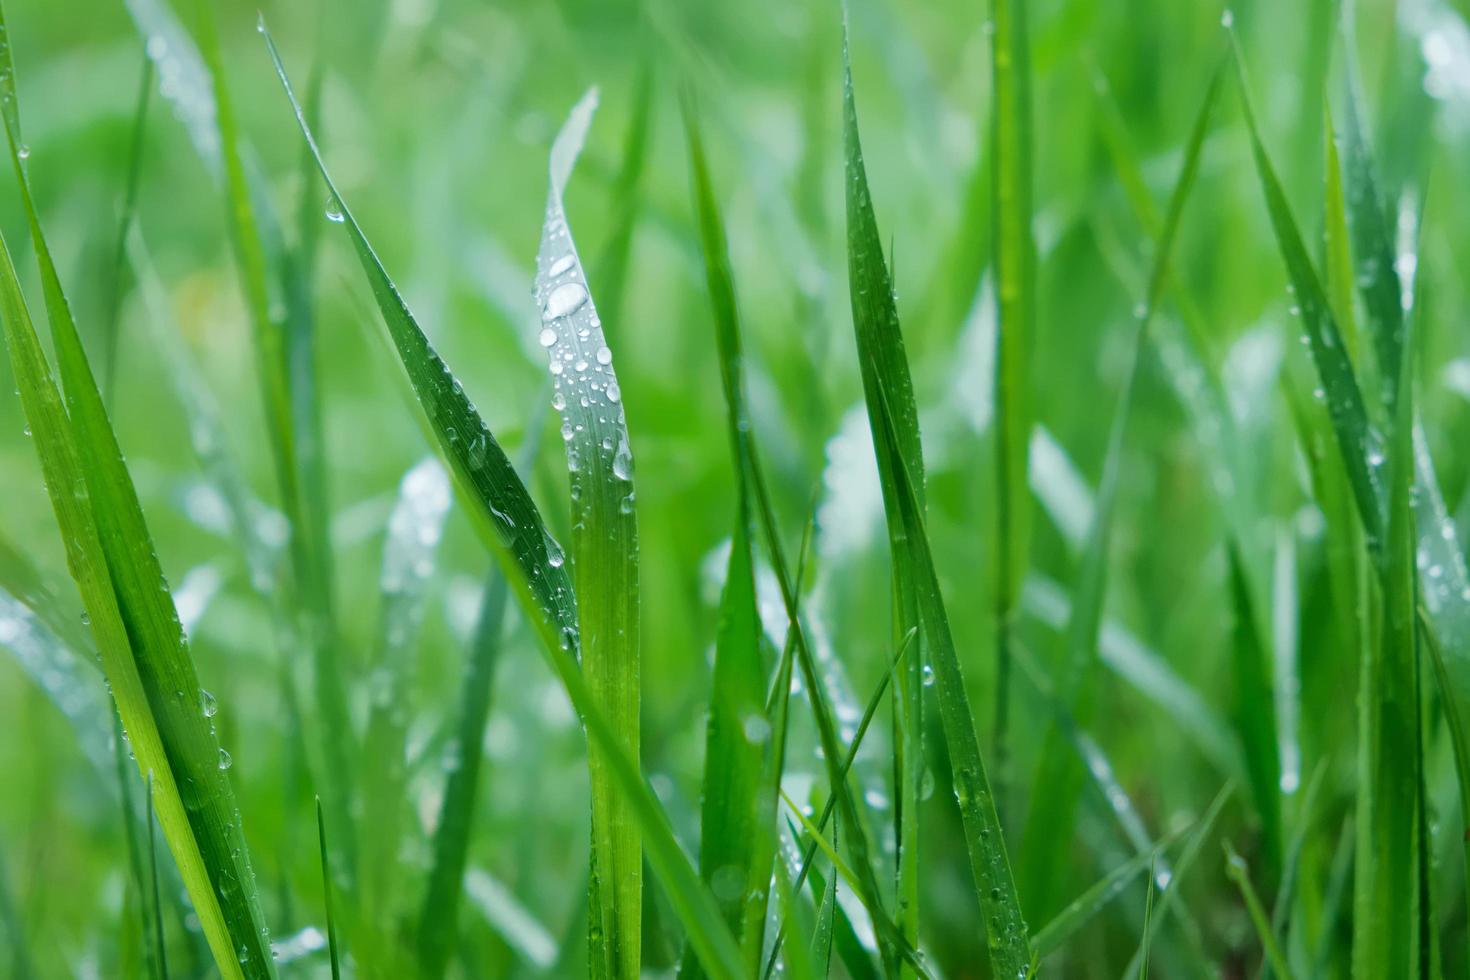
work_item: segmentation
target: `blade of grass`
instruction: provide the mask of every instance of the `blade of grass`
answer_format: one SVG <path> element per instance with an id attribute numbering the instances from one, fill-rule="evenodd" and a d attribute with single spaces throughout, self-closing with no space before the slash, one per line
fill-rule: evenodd
<path id="1" fill-rule="evenodd" d="M 28 312 L 6 247 L 0 247 L 0 311 L 27 419 L 31 422 L 73 575 L 78 583 L 141 773 L 152 771 L 159 782 L 159 817 L 221 973 L 228 977 L 273 977 L 274 968 L 232 787 L 224 770 L 228 765 L 202 701 L 193 663 L 139 504 L 39 224 L 23 159 L 18 106 L 8 43 L 3 46 L 3 121 L 38 263 L 66 398 L 63 405 Z"/>
<path id="2" fill-rule="evenodd" d="M 146 810 L 145 823 L 148 839 L 149 880 L 154 958 L 158 980 L 167 980 L 169 975 L 164 934 L 161 895 L 156 847 L 156 835 L 154 825 L 153 773 L 149 771 L 146 784 Z"/>
<path id="3" fill-rule="evenodd" d="M 1024 977 L 1031 960 L 1028 937 L 996 807 L 980 750 L 957 651 L 954 645 L 920 506 L 907 464 L 903 459 L 887 402 L 881 402 L 881 438 L 875 438 L 875 450 L 891 456 L 891 471 L 897 474 L 898 501 L 912 551 L 921 622 L 928 639 L 937 682 L 937 697 L 953 774 L 953 781 L 994 972 L 1001 977 Z"/>
<path id="4" fill-rule="evenodd" d="M 1232 714 L 1243 745 L 1247 779 L 1262 826 L 1263 846 L 1273 876 L 1278 875 L 1282 860 L 1281 788 L 1281 767 L 1271 682 L 1266 653 L 1258 627 L 1241 554 L 1233 539 L 1228 549 L 1230 591 L 1233 620 L 1231 649 L 1234 678 Z"/>
<path id="5" fill-rule="evenodd" d="M 542 314 L 541 345 L 548 349 L 556 409 L 561 414 L 571 495 L 573 577 L 577 592 L 583 675 L 632 760 L 640 758 L 640 688 L 638 538 L 630 438 L 613 359 L 570 230 L 563 204 L 564 191 L 598 103 L 595 88 L 573 108 L 551 148 L 547 205 L 537 263 L 535 297 Z M 637 824 L 625 799 L 616 791 L 599 747 L 589 749 L 592 792 L 592 890 L 597 899 L 591 911 L 589 942 L 603 951 L 603 966 L 594 965 L 593 976 L 636 979 L 641 965 L 642 855 Z"/>
<path id="6" fill-rule="evenodd" d="M 924 467 L 917 407 L 896 306 L 894 285 L 885 261 L 867 178 L 860 139 L 846 25 L 844 21 L 843 68 L 843 102 L 847 236 L 850 303 L 870 429 L 877 441 L 879 401 L 884 398 L 893 409 L 900 455 L 912 468 L 920 513 L 924 506 Z M 909 944 L 917 944 L 920 917 L 918 863 L 920 789 L 926 764 L 923 743 L 922 700 L 924 654 L 921 642 L 894 685 L 894 780 L 896 785 L 894 819 L 899 924 Z M 877 457 L 889 542 L 892 577 L 893 637 L 896 641 L 919 626 L 912 557 L 896 497 L 894 460 L 884 453 Z"/>
<path id="7" fill-rule="evenodd" d="M 1324 102 L 1325 198 L 1324 242 L 1326 257 L 1324 269 L 1328 294 L 1350 358 L 1358 365 L 1362 365 L 1354 301 L 1354 274 L 1341 161 L 1337 146 L 1339 141 L 1329 105 Z"/>
<path id="8" fill-rule="evenodd" d="M 331 871 L 324 810 L 319 796 L 316 800 L 316 813 L 321 873 L 324 899 L 324 906 L 328 935 L 328 944 L 332 980 L 341 980 L 339 944 L 333 907 L 333 880 Z"/>
<path id="9" fill-rule="evenodd" d="M 148 112 L 153 83 L 153 63 L 145 51 L 143 59 L 129 143 L 128 166 L 119 216 L 118 232 L 108 285 L 109 295 L 103 323 L 103 339 L 104 355 L 102 388 L 105 396 L 109 401 L 115 397 L 115 380 L 119 343 L 119 320 L 124 289 L 125 253 L 128 238 L 135 216 L 146 139 Z"/>
<path id="10" fill-rule="evenodd" d="M 1143 924 L 1144 940 L 1143 957 L 1138 976 L 1140 980 L 1147 980 L 1150 963 L 1150 938 L 1152 931 L 1152 925 L 1156 887 L 1155 876 L 1151 868 L 1150 874 L 1146 886 L 1146 897 Z"/>
<path id="11" fill-rule="evenodd" d="M 1093 920 L 1142 873 L 1148 870 L 1150 879 L 1158 877 L 1154 873 L 1155 863 L 1170 843 L 1182 836 L 1182 829 L 1149 850 L 1141 852 L 1115 868 L 1077 897 L 1032 937 L 1032 953 L 1039 962 L 1063 947 L 1072 937 Z"/>
<path id="12" fill-rule="evenodd" d="M 29 946 L 29 935 L 12 894 L 3 849 L 0 849 L 0 922 L 9 938 L 9 962 L 12 975 L 17 980 L 31 980 L 34 974 Z"/>
<path id="13" fill-rule="evenodd" d="M 991 141 L 995 149 L 992 214 L 999 321 L 995 361 L 997 499 L 995 544 L 997 584 L 995 597 L 996 669 L 993 749 L 1003 797 L 1006 778 L 1010 648 L 1029 551 L 1029 524 L 1026 464 L 1031 422 L 1029 383 L 1029 349 L 1032 344 L 1036 318 L 1036 248 L 1032 232 L 1032 136 L 1030 59 L 1025 0 L 993 0 L 991 8 L 992 84 Z"/>
<path id="14" fill-rule="evenodd" d="M 1162 296 L 1172 245 L 1191 191 L 1223 73 L 1223 61 L 1212 72 L 1186 144 L 1184 157 L 1167 209 L 1134 338 L 1129 370 L 1111 422 L 1098 499 L 1079 570 L 1079 580 L 1068 626 L 1066 651 L 1055 692 L 1059 700 L 1082 727 L 1089 723 L 1094 699 L 1092 691 L 1107 583 L 1107 568 L 1124 442 L 1135 400 L 1139 373 L 1153 313 Z M 1061 748 L 1062 733 L 1053 726 L 1048 732 L 1036 774 L 1021 851 L 1022 887 L 1032 917 L 1049 917 L 1056 912 L 1066 885 L 1068 848 L 1057 843 L 1071 840 L 1084 774 L 1077 757 Z"/>
<path id="15" fill-rule="evenodd" d="M 614 213 L 610 231 L 599 256 L 597 267 L 599 306 L 606 323 L 615 331 L 621 323 L 633 235 L 641 207 L 640 186 L 650 144 L 653 113 L 653 70 L 646 60 L 640 68 L 635 88 L 633 112 L 625 138 L 618 173 L 612 190 Z"/>
<path id="16" fill-rule="evenodd" d="M 1294 976 L 1289 963 L 1272 930 L 1266 913 L 1251 881 L 1249 867 L 1245 861 L 1226 840 L 1222 844 L 1226 857 L 1226 874 L 1239 890 L 1268 962 L 1273 970 L 1284 980 L 1293 980 Z"/>
<path id="17" fill-rule="evenodd" d="M 545 973 L 555 965 L 557 949 L 556 942 L 546 928 L 523 907 L 503 884 L 479 868 L 470 868 L 466 873 L 464 887 L 466 895 L 484 916 L 487 922 L 528 965 Z"/>
<path id="18" fill-rule="evenodd" d="M 476 528 L 499 561 L 550 662 L 586 728 L 589 742 L 599 747 L 614 782 L 631 806 L 631 815 L 641 830 L 649 861 L 709 973 L 718 980 L 742 976 L 740 953 L 714 902 L 673 835 L 667 815 L 624 746 L 624 734 L 606 718 L 574 659 L 579 646 L 575 597 L 558 548 L 519 477 L 443 360 L 435 353 L 331 179 L 270 36 L 262 30 L 281 84 L 361 263 L 405 369 Z"/>

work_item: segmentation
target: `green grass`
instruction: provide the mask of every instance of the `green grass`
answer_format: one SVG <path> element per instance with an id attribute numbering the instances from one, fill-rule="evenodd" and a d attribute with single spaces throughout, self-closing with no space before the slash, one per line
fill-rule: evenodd
<path id="1" fill-rule="evenodd" d="M 9 1 L 0 20 L 0 111 L 9 163 L 0 191 L 0 777 L 0 975 L 24 978 L 775 978 L 1470 978 L 1470 581 L 1462 526 L 1470 517 L 1470 346 L 1464 323 L 1467 10 L 1445 0 L 1233 4 L 865 0 L 836 5 L 625 3 L 266 2 L 263 13 L 209 0 Z"/>

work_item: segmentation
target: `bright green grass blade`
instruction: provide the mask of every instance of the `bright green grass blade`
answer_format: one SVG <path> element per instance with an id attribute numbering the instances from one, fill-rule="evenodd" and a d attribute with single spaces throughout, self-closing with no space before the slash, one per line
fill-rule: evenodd
<path id="1" fill-rule="evenodd" d="M 6 247 L 0 267 L 0 311 L 23 404 L 33 429 L 74 578 L 78 581 L 110 681 L 141 771 L 159 779 L 160 820 L 219 967 L 226 977 L 271 977 L 274 969 L 233 791 L 225 771 L 229 757 L 219 746 L 210 716 L 205 714 L 192 659 L 133 487 L 62 289 L 34 208 L 21 149 L 18 107 L 7 39 L 3 47 L 4 126 L 40 270 L 66 401 L 64 409 L 30 319 Z"/>
<path id="2" fill-rule="evenodd" d="M 1029 363 L 1036 320 L 1036 247 L 1032 231 L 1032 134 L 1030 61 L 1026 0 L 992 0 L 990 26 L 992 47 L 993 99 L 990 136 L 994 147 L 992 214 L 999 322 L 995 361 L 997 499 L 995 544 L 997 584 L 995 596 L 996 671 L 994 726 L 995 759 L 1004 792 L 1011 641 L 1029 549 L 1029 495 L 1026 468 L 1031 426 Z"/>
<path id="3" fill-rule="evenodd" d="M 651 138 L 654 93 L 653 72 L 646 62 L 640 70 L 635 90 L 633 113 L 625 139 L 618 173 L 612 190 L 614 215 L 610 231 L 597 261 L 597 277 L 599 307 L 608 327 L 615 332 L 621 323 L 633 235 L 641 207 L 640 188 Z"/>
<path id="4" fill-rule="evenodd" d="M 1335 434 L 1371 552 L 1378 553 L 1382 545 L 1383 513 L 1379 488 L 1369 464 L 1371 435 L 1363 398 L 1330 305 L 1320 283 L 1276 173 L 1268 157 L 1256 123 L 1242 56 L 1236 47 L 1234 61 L 1253 154 L 1268 212 L 1309 343 L 1310 353 L 1320 381 Z"/>
<path id="5" fill-rule="evenodd" d="M 554 390 L 553 404 L 561 415 L 570 485 L 572 528 L 571 557 L 578 604 L 582 672 L 632 760 L 640 757 L 640 693 L 638 537 L 630 440 L 613 359 L 577 253 L 563 205 L 564 190 L 585 139 L 598 98 L 593 89 L 573 108 L 551 148 L 548 197 L 537 264 L 535 295 L 543 317 L 539 341 L 548 351 Z M 592 889 L 596 897 L 588 939 L 603 952 L 605 968 L 594 967 L 594 977 L 637 978 L 641 965 L 642 850 L 630 803 L 617 792 L 598 747 L 589 750 L 592 792 Z"/>
<path id="6" fill-rule="evenodd" d="M 1137 950 L 1123 974 L 1124 978 L 1137 976 L 1143 968 L 1154 934 L 1170 909 L 1185 877 L 1193 867 L 1220 814 L 1233 791 L 1233 783 L 1227 782 L 1217 794 L 1186 840 L 1176 861 L 1167 887 L 1163 889 L 1154 909 L 1153 916 L 1145 927 Z"/>
<path id="7" fill-rule="evenodd" d="M 156 838 L 154 813 L 153 774 L 149 771 L 146 783 L 145 825 L 148 839 L 149 885 L 151 907 L 153 955 L 159 980 L 167 980 L 169 974 L 167 963 L 162 911 L 162 903 L 156 847 Z"/>
<path id="8" fill-rule="evenodd" d="M 1272 930 L 1263 906 L 1251 881 L 1249 867 L 1245 861 L 1226 840 L 1223 844 L 1226 856 L 1226 874 L 1239 890 L 1268 962 L 1273 970 L 1285 980 L 1293 980 L 1294 974 Z"/>
<path id="9" fill-rule="evenodd" d="M 290 353 L 285 329 L 272 312 L 272 293 L 262 227 L 245 162 L 243 137 L 238 128 L 211 0 L 193 0 L 201 51 L 208 73 L 224 173 L 227 222 L 249 321 L 269 443 L 282 507 L 292 526 L 289 544 L 301 636 L 312 660 L 315 702 L 321 717 L 321 744 L 327 800 L 335 819 L 347 827 L 355 759 L 354 739 L 338 655 L 334 612 L 332 607 L 329 560 L 321 549 L 321 529 L 309 519 L 304 497 L 293 402 Z M 355 873 L 351 834 L 344 835 L 348 879 Z"/>
<path id="10" fill-rule="evenodd" d="M 876 452 L 890 454 L 902 515 L 912 551 L 921 619 L 928 641 L 937 682 L 937 697 L 953 774 L 954 790 L 964 827 L 964 833 L 994 972 L 1000 977 L 1023 977 L 1031 961 L 1027 932 L 995 804 L 981 754 L 959 659 L 950 630 L 925 526 L 913 482 L 900 451 L 887 402 L 881 404 L 883 424 L 875 441 Z"/>
<path id="11" fill-rule="evenodd" d="M 793 801 L 783 790 L 780 795 L 790 811 L 800 823 L 808 836 L 822 851 L 834 868 L 855 892 L 860 891 L 862 887 L 856 874 L 835 847 L 805 814 L 800 806 Z"/>
<path id="12" fill-rule="evenodd" d="M 1233 622 L 1231 649 L 1234 678 L 1232 713 L 1243 747 L 1247 779 L 1262 826 L 1263 843 L 1273 876 L 1279 872 L 1282 859 L 1281 786 L 1281 765 L 1271 676 L 1246 577 L 1243 558 L 1233 540 L 1228 548 L 1230 593 Z"/>
<path id="13" fill-rule="evenodd" d="M 108 280 L 109 294 L 102 331 L 104 354 L 102 383 L 104 395 L 109 399 L 115 398 L 115 381 L 119 342 L 119 321 L 123 299 L 127 240 L 134 220 L 143 161 L 149 107 L 154 79 L 153 61 L 144 53 L 129 145 L 128 168 L 119 217 L 118 234 Z"/>
<path id="14" fill-rule="evenodd" d="M 763 821 L 756 801 L 766 774 L 768 753 L 784 754 L 784 732 L 778 745 L 770 742 L 775 720 L 763 711 L 765 681 L 761 647 L 762 630 L 756 601 L 746 458 L 753 452 L 743 389 L 741 344 L 732 273 L 721 215 L 714 195 L 694 104 L 687 97 L 682 104 L 690 163 L 692 190 L 719 354 L 731 452 L 735 468 L 736 514 L 726 577 L 721 596 L 706 743 L 705 771 L 701 809 L 700 868 L 707 883 L 726 878 L 725 887 L 715 889 L 728 923 L 742 942 L 752 969 L 759 964 L 763 943 L 773 842 L 760 839 L 774 833 Z M 779 708 L 784 723 L 786 708 L 784 696 Z M 680 976 L 698 976 L 696 968 Z"/>
<path id="15" fill-rule="evenodd" d="M 519 477 L 447 366 L 432 348 L 330 178 L 268 32 L 265 39 L 282 86 L 355 249 L 413 387 L 477 529 L 499 560 L 542 646 L 586 728 L 589 741 L 598 747 L 642 834 L 647 856 L 710 976 L 735 979 L 743 974 L 737 945 L 726 928 L 715 903 L 673 835 L 666 814 L 623 745 L 625 734 L 608 720 L 574 660 L 579 645 L 575 600 L 561 555 Z"/>
<path id="16" fill-rule="evenodd" d="M 141 838 L 144 826 L 148 826 L 151 839 L 152 814 L 151 772 L 149 776 L 150 796 L 150 817 L 147 824 L 140 825 L 132 794 L 133 777 L 128 757 L 129 747 L 115 703 L 110 701 L 105 709 L 112 719 L 114 735 L 112 752 L 115 775 L 118 787 L 123 836 L 127 852 L 132 888 L 127 894 L 130 903 L 135 901 L 139 927 L 135 936 L 129 931 L 129 938 L 138 948 L 149 977 L 157 977 L 156 953 L 154 943 L 149 940 L 153 932 L 149 920 L 158 906 L 149 902 L 150 888 L 144 874 Z"/>
<path id="17" fill-rule="evenodd" d="M 1363 297 L 1367 328 L 1375 353 L 1381 392 L 1387 416 L 1392 419 L 1404 346 L 1405 319 L 1396 265 L 1393 229 L 1385 210 L 1365 122 L 1365 109 L 1358 79 L 1351 6 L 1343 5 L 1343 44 L 1342 127 L 1339 146 L 1343 197 L 1346 205 L 1347 227 L 1351 237 L 1354 278 Z"/>
<path id="18" fill-rule="evenodd" d="M 333 980 L 340 980 L 340 958 L 337 932 L 333 907 L 333 881 L 331 872 L 324 810 L 319 796 L 316 801 L 316 812 L 321 873 L 324 899 L 324 908 L 328 934 L 329 955 Z"/>
<path id="19" fill-rule="evenodd" d="M 449 480 L 438 460 L 431 456 L 411 468 L 400 483 L 398 497 L 389 518 L 379 583 L 381 598 L 379 643 L 369 663 L 369 716 L 363 746 L 362 770 L 358 780 L 364 812 L 373 816 L 358 823 L 360 868 L 357 876 L 358 912 L 362 934 L 357 938 L 365 971 L 378 976 L 401 976 L 406 969 L 401 960 L 404 952 L 394 944 L 391 924 L 403 886 L 399 856 L 405 827 L 407 788 L 406 759 L 414 658 L 428 590 L 451 501 Z"/>
<path id="20" fill-rule="evenodd" d="M 817 889 L 820 895 L 816 923 L 811 942 L 810 958 L 814 964 L 814 972 L 824 980 L 830 975 L 834 935 L 835 913 L 838 902 L 836 893 L 837 883 L 835 876 L 825 886 Z M 833 836 L 837 838 L 838 828 L 834 823 Z"/>
<path id="21" fill-rule="evenodd" d="M 1107 583 L 1108 561 L 1124 442 L 1136 395 L 1136 389 L 1151 320 L 1166 281 L 1169 256 L 1194 180 L 1221 80 L 1223 63 L 1212 73 L 1185 148 L 1184 159 L 1168 204 L 1136 330 L 1128 372 L 1110 427 L 1101 482 L 1093 520 L 1084 549 L 1067 634 L 1066 652 L 1055 694 L 1080 725 L 1087 726 L 1095 699 L 1093 684 Z M 1054 916 L 1066 888 L 1069 848 L 1059 843 L 1072 840 L 1083 775 L 1079 760 L 1061 747 L 1062 732 L 1051 727 L 1037 767 L 1021 852 L 1022 890 L 1030 914 L 1037 919 Z"/>
<path id="22" fill-rule="evenodd" d="M 895 301 L 894 285 L 885 262 L 862 154 L 846 29 L 843 50 L 843 102 L 849 291 L 853 323 L 870 427 L 878 440 L 880 400 L 886 400 L 893 410 L 900 458 L 909 462 L 921 514 L 924 506 L 924 468 L 917 407 Z M 894 689 L 894 778 L 897 790 L 894 821 L 899 922 L 907 942 L 916 945 L 919 931 L 919 802 L 926 763 L 923 742 L 922 700 L 924 657 L 921 645 L 898 676 Z M 910 550 L 897 499 L 894 457 L 880 453 L 877 460 L 889 541 L 893 582 L 893 636 L 895 641 L 920 625 Z"/>

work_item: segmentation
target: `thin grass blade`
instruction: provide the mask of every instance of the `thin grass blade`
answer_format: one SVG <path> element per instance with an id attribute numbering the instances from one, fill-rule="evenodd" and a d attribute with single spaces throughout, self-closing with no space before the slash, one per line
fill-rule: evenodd
<path id="1" fill-rule="evenodd" d="M 1226 874 L 1239 890 L 1256 933 L 1271 967 L 1283 980 L 1293 980 L 1294 976 L 1289 963 L 1272 930 L 1264 908 L 1251 881 L 1249 868 L 1246 862 L 1227 841 L 1223 843 L 1226 856 Z"/>
<path id="2" fill-rule="evenodd" d="M 316 801 L 316 813 L 321 873 L 324 899 L 324 908 L 328 934 L 328 943 L 332 980 L 340 980 L 341 976 L 338 937 L 335 920 L 333 895 L 334 885 L 331 871 L 324 809 L 319 796 Z"/>

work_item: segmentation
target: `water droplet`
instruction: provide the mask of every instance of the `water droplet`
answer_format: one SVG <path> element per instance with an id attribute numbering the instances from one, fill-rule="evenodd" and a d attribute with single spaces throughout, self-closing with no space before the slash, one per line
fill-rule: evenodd
<path id="1" fill-rule="evenodd" d="M 233 762 L 231 755 L 226 749 L 220 747 L 219 751 L 218 768 L 221 770 L 227 770 L 232 766 Z"/>
<path id="2" fill-rule="evenodd" d="M 558 338 L 557 332 L 550 328 L 545 328 L 539 333 L 538 340 L 541 346 L 549 348 L 557 342 Z"/>
<path id="3" fill-rule="evenodd" d="M 201 688 L 199 692 L 202 713 L 205 718 L 212 718 L 217 714 L 218 706 L 216 698 L 207 690 Z"/>
<path id="4" fill-rule="evenodd" d="M 600 347 L 596 353 L 596 359 L 599 364 L 606 365 L 610 364 L 612 360 L 612 353 L 609 347 L 604 345 Z"/>
<path id="5" fill-rule="evenodd" d="M 609 382 L 606 389 L 606 397 L 609 402 L 616 403 L 620 401 L 621 394 L 620 387 L 614 382 Z"/>
<path id="6" fill-rule="evenodd" d="M 620 438 L 613 460 L 612 466 L 614 474 L 619 479 L 627 481 L 632 479 L 632 457 L 625 438 Z"/>
<path id="7" fill-rule="evenodd" d="M 31 154 L 31 151 L 28 145 L 22 144 L 17 150 L 17 156 L 22 160 L 28 159 Z"/>
<path id="8" fill-rule="evenodd" d="M 1226 8 L 1221 15 L 1221 25 L 1228 30 L 1233 28 L 1234 20 L 1233 10 Z"/>
<path id="9" fill-rule="evenodd" d="M 573 254 L 569 253 L 560 257 L 553 262 L 548 269 L 547 275 L 554 278 L 565 273 L 575 265 L 576 260 Z"/>
<path id="10" fill-rule="evenodd" d="M 580 282 L 566 282 L 555 288 L 548 297 L 543 311 L 545 319 L 555 319 L 567 316 L 579 309 L 586 303 L 588 296 L 586 288 Z"/>
<path id="11" fill-rule="evenodd" d="M 934 685 L 936 677 L 935 673 L 931 665 L 925 664 L 922 669 L 922 682 L 925 687 L 930 687 Z"/>
<path id="12" fill-rule="evenodd" d="M 553 568 L 560 568 L 564 563 L 564 555 L 559 551 L 550 551 L 548 554 L 548 564 Z"/>
<path id="13" fill-rule="evenodd" d="M 82 626 L 90 626 L 91 622 L 90 615 L 86 611 L 82 611 L 80 619 Z"/>
<path id="14" fill-rule="evenodd" d="M 742 727 L 746 740 L 754 744 L 764 744 L 771 736 L 771 727 L 767 719 L 758 714 L 750 714 L 743 719 Z"/>
<path id="15" fill-rule="evenodd" d="M 565 409 L 567 404 L 565 397 L 559 390 L 552 398 L 552 405 L 557 411 L 561 411 Z"/>
<path id="16" fill-rule="evenodd" d="M 345 216 L 338 201 L 335 196 L 328 199 L 325 209 L 325 215 L 328 220 L 334 223 L 341 223 L 345 221 Z"/>

